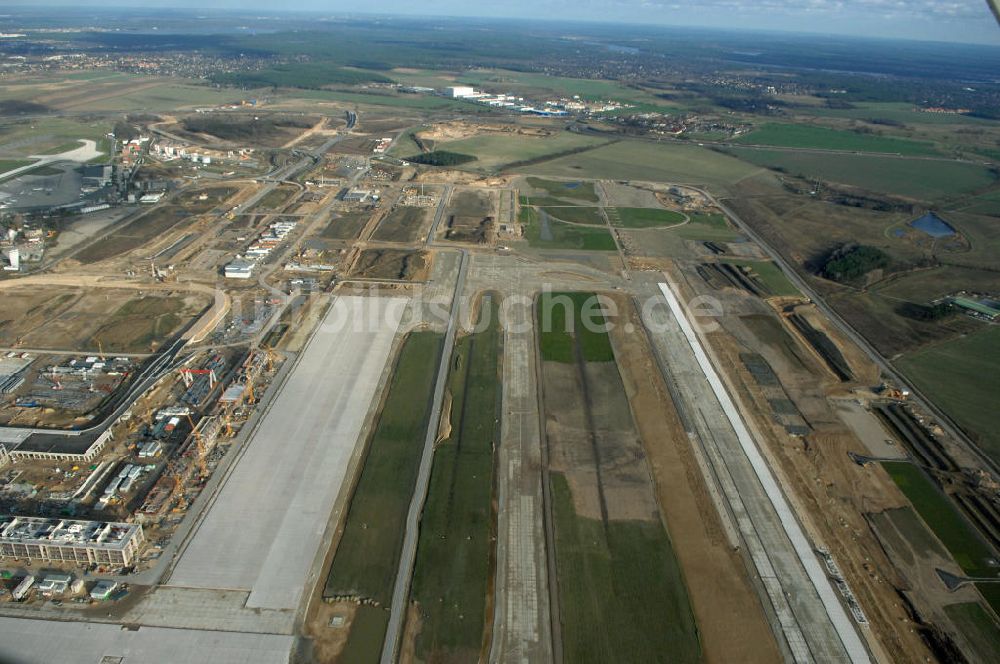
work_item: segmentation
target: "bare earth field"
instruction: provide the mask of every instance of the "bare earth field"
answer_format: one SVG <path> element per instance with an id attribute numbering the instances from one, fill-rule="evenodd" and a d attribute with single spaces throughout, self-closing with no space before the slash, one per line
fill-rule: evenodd
<path id="1" fill-rule="evenodd" d="M 4 307 L 0 319 L 0 346 L 38 348 L 95 350 L 99 339 L 106 351 L 146 352 L 178 330 L 181 325 L 195 316 L 207 303 L 206 298 L 185 293 L 137 296 L 135 291 L 107 289 L 87 290 L 53 287 L 7 290 L 3 295 Z"/>

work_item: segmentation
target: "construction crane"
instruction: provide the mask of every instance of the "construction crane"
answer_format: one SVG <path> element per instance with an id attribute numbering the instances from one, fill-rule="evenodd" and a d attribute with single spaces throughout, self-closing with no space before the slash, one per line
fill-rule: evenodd
<path id="1" fill-rule="evenodd" d="M 193 382 L 192 374 L 198 374 L 202 375 L 207 374 L 209 377 L 209 387 L 214 389 L 217 379 L 214 369 L 200 369 L 180 368 L 179 372 L 186 387 L 190 388 Z"/>
<path id="2" fill-rule="evenodd" d="M 176 496 L 177 500 L 177 504 L 172 511 L 177 512 L 185 511 L 188 505 L 183 493 L 183 480 L 181 476 L 181 471 L 178 463 L 174 461 L 168 465 L 167 471 L 174 482 L 168 501 L 173 500 Z"/>
<path id="3" fill-rule="evenodd" d="M 208 474 L 205 458 L 206 456 L 206 450 L 203 441 L 201 432 L 197 430 L 190 414 L 186 414 L 187 419 L 191 427 L 193 437 L 195 441 L 196 448 L 195 455 L 195 461 L 197 465 L 201 476 L 205 478 Z"/>
<path id="4" fill-rule="evenodd" d="M 270 345 L 261 344 L 261 349 L 266 353 L 267 367 L 267 372 L 273 372 L 278 356 L 277 352 Z"/>
<path id="5" fill-rule="evenodd" d="M 95 338 L 98 346 L 99 352 L 99 356 L 102 362 L 104 362 L 106 358 L 103 350 L 103 346 L 99 338 Z"/>

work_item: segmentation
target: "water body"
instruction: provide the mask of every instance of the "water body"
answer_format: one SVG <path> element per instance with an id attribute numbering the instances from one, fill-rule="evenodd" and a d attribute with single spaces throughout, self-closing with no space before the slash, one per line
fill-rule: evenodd
<path id="1" fill-rule="evenodd" d="M 955 230 L 949 223 L 933 212 L 928 212 L 919 218 L 910 222 L 910 226 L 925 233 L 930 236 L 936 238 L 953 236 L 957 234 Z"/>

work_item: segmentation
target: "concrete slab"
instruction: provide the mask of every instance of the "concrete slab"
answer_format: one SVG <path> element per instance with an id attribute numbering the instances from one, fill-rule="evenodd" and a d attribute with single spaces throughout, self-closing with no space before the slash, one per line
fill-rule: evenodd
<path id="1" fill-rule="evenodd" d="M 246 607 L 254 609 L 296 609 L 303 595 L 313 561 L 384 368 L 406 304 L 406 298 L 371 298 L 346 296 L 337 298 L 273 401 L 176 566 L 167 585 L 249 591 Z"/>
<path id="2" fill-rule="evenodd" d="M 834 402 L 838 415 L 864 444 L 870 456 L 889 459 L 906 459 L 908 455 L 904 447 L 894 441 L 893 435 L 888 432 L 876 416 L 855 400 L 840 399 Z"/>
<path id="3" fill-rule="evenodd" d="M 158 664 L 188 664 L 192 662 L 211 662 L 215 664 L 284 664 L 288 662 L 294 639 L 290 636 L 267 635 L 143 627 L 133 631 L 117 625 L 8 618 L 0 618 L 0 660 L 6 664 L 142 664 L 154 662 Z"/>

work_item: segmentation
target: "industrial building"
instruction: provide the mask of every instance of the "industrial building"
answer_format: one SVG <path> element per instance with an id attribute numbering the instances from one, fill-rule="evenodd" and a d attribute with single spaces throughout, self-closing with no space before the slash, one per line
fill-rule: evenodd
<path id="1" fill-rule="evenodd" d="M 0 557 L 49 561 L 68 561 L 81 564 L 99 564 L 125 566 L 134 564 L 145 538 L 141 525 L 116 522 L 84 521 L 14 516 L 0 517 Z"/>

